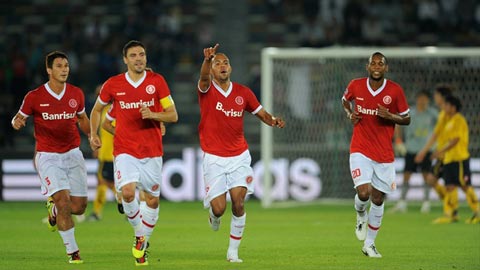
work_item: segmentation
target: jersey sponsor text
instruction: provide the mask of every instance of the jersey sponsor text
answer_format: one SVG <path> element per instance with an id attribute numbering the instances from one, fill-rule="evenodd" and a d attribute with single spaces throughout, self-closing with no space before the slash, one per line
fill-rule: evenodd
<path id="1" fill-rule="evenodd" d="M 221 102 L 217 102 L 216 106 L 216 110 L 221 111 L 228 117 L 242 117 L 243 113 L 243 111 L 236 111 L 232 109 L 228 110 L 223 109 L 223 104 Z"/>
<path id="2" fill-rule="evenodd" d="M 47 112 L 43 112 L 42 115 L 43 120 L 62 120 L 71 119 L 75 117 L 75 113 L 66 113 L 65 111 L 62 113 L 55 114 L 53 113 L 51 114 Z"/>
<path id="3" fill-rule="evenodd" d="M 154 98 L 153 98 L 149 101 L 144 101 L 141 99 L 140 101 L 136 102 L 131 102 L 119 101 L 120 108 L 123 109 L 138 109 L 143 106 L 150 107 L 154 106 Z"/>

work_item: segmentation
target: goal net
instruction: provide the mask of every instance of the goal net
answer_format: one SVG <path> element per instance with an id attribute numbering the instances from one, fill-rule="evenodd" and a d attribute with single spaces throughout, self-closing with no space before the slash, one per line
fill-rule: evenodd
<path id="1" fill-rule="evenodd" d="M 275 129 L 262 124 L 261 133 L 261 156 L 263 167 L 262 189 L 255 191 L 261 198 L 263 205 L 267 207 L 276 201 L 292 200 L 297 201 L 309 201 L 325 198 L 352 198 L 354 191 L 349 171 L 349 149 L 352 127 L 342 108 L 341 98 L 350 79 L 367 76 L 366 65 L 369 56 L 376 51 L 382 52 L 388 58 L 389 70 L 385 77 L 397 82 L 404 88 L 410 107 L 414 106 L 414 97 L 419 90 L 427 90 L 433 93 L 434 86 L 440 83 L 452 84 L 458 90 L 453 93 L 463 101 L 463 112 L 470 125 L 470 150 L 472 159 L 480 157 L 480 88 L 480 48 L 438 48 L 434 47 L 416 48 L 335 48 L 316 49 L 302 48 L 294 49 L 264 48 L 262 52 L 262 90 L 261 101 L 267 110 L 284 118 L 288 122 L 285 129 Z M 396 159 L 397 181 L 401 175 L 401 159 Z M 474 177 L 480 178 L 479 172 L 474 172 Z"/>

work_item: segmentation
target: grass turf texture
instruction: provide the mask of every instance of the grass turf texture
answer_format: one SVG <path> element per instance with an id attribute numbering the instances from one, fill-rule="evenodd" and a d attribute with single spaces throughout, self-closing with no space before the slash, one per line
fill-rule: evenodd
<path id="1" fill-rule="evenodd" d="M 262 209 L 257 201 L 247 202 L 247 223 L 239 254 L 245 263 L 239 264 L 228 263 L 225 259 L 230 225 L 230 210 L 223 218 L 219 232 L 212 232 L 207 221 L 207 211 L 202 209 L 202 203 L 181 203 L 161 202 L 160 218 L 151 239 L 149 267 L 136 267 L 131 252 L 133 240 L 133 230 L 122 215 L 116 213 L 116 205 L 110 203 L 105 206 L 103 219 L 98 222 L 85 222 L 76 225 L 76 236 L 85 265 L 69 265 L 59 233 L 49 232 L 41 220 L 47 213 L 42 202 L 0 202 L 0 269 L 112 269 L 116 270 L 127 269 L 255 269 L 462 269 L 480 269 L 480 225 L 466 225 L 463 220 L 471 214 L 468 208 L 460 208 L 461 222 L 447 225 L 434 225 L 430 222 L 441 214 L 440 205 L 434 207 L 431 214 L 419 214 L 419 205 L 410 207 L 407 214 L 386 214 L 376 244 L 384 258 L 380 259 L 368 258 L 361 253 L 362 242 L 357 240 L 354 233 L 355 217 L 352 202 L 335 204 L 319 204 L 288 208 Z M 88 213 L 93 208 L 89 204 Z"/>

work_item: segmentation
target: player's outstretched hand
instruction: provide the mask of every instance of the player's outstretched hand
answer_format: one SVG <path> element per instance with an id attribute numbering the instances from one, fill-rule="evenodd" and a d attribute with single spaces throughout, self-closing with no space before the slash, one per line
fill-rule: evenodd
<path id="1" fill-rule="evenodd" d="M 91 134 L 90 138 L 89 140 L 91 149 L 94 151 L 98 150 L 102 145 L 101 141 L 98 135 L 96 134 Z"/>
<path id="2" fill-rule="evenodd" d="M 24 127 L 25 127 L 26 123 L 26 118 L 22 115 L 18 114 L 13 118 L 11 123 L 13 128 L 16 130 L 18 130 Z"/>
<path id="3" fill-rule="evenodd" d="M 214 47 L 204 48 L 203 50 L 205 59 L 207 60 L 211 60 L 214 57 L 219 46 L 218 42 Z"/>
<path id="4" fill-rule="evenodd" d="M 355 111 L 353 112 L 349 115 L 349 119 L 350 119 L 352 124 L 354 125 L 358 123 L 362 117 L 358 112 Z"/>
<path id="5" fill-rule="evenodd" d="M 276 117 L 272 116 L 272 125 L 273 127 L 284 128 L 285 124 L 285 121 L 280 117 Z"/>
<path id="6" fill-rule="evenodd" d="M 416 163 L 420 163 L 425 159 L 426 153 L 425 151 L 421 151 L 417 153 L 414 159 L 415 164 Z"/>

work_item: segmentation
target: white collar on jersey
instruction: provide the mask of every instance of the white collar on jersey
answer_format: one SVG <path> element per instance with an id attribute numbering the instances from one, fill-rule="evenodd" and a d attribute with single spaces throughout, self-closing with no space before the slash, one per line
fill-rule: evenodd
<path id="1" fill-rule="evenodd" d="M 384 77 L 384 80 L 382 86 L 375 91 L 371 88 L 369 82 L 369 78 L 367 78 L 366 85 L 367 83 L 367 87 L 369 91 L 372 95 L 372 96 L 376 96 L 377 95 L 381 92 L 382 92 L 386 85 L 387 80 Z"/>
<path id="2" fill-rule="evenodd" d="M 140 85 L 142 84 L 146 77 L 147 73 L 145 70 L 144 73 L 141 79 L 136 82 L 135 82 L 129 77 L 128 72 L 125 73 L 125 77 L 126 79 L 129 83 L 130 84 L 135 88 L 136 88 Z"/>
<path id="3" fill-rule="evenodd" d="M 60 94 L 57 94 L 49 87 L 48 82 L 44 84 L 44 86 L 49 94 L 51 95 L 58 100 L 61 100 L 64 95 L 66 91 L 65 92 L 66 88 L 66 84 L 65 82 L 64 87 Z"/>
<path id="4" fill-rule="evenodd" d="M 231 81 L 230 84 L 227 90 L 228 91 L 224 91 L 219 85 L 215 83 L 216 82 L 212 80 L 212 82 L 217 91 L 221 93 L 223 96 L 228 97 L 231 92 L 232 92 L 233 86 L 233 85 Z"/>

